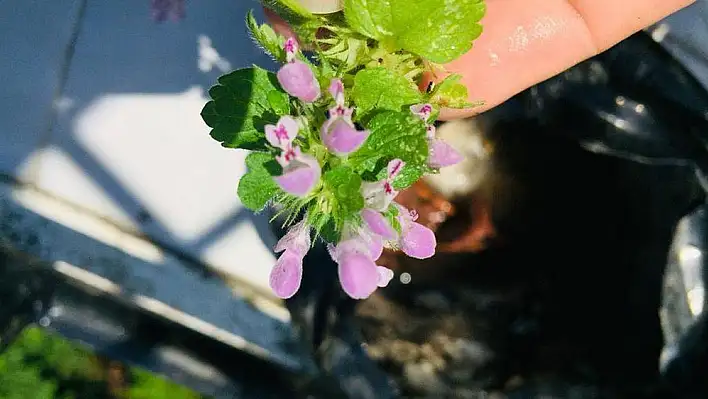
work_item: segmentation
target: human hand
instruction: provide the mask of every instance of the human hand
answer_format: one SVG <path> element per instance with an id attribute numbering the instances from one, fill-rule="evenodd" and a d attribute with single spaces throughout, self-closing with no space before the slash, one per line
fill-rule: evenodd
<path id="1" fill-rule="evenodd" d="M 498 105 L 507 99 L 533 85 L 551 77 L 590 57 L 609 48 L 623 39 L 674 12 L 694 2 L 694 0 L 626 0 L 619 2 L 611 0 L 487 0 L 487 13 L 483 20 L 484 31 L 470 52 L 445 66 L 446 72 L 462 74 L 462 81 L 468 88 L 470 101 L 484 101 L 484 106 L 462 110 L 443 109 L 439 119 L 447 120 L 471 116 Z M 314 12 L 332 12 L 340 8 L 341 0 L 297 0 Z M 273 13 L 266 11 L 275 29 L 283 34 L 292 34 L 286 24 Z M 426 86 L 432 75 L 423 80 Z"/>

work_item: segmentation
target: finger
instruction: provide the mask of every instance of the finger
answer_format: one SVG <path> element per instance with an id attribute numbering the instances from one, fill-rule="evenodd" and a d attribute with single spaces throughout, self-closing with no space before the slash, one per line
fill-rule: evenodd
<path id="1" fill-rule="evenodd" d="M 280 17 L 273 11 L 267 8 L 264 8 L 264 13 L 266 18 L 273 29 L 277 33 L 287 38 L 291 37 L 295 38 L 296 37 L 294 33 L 288 24 Z"/>
<path id="2" fill-rule="evenodd" d="M 442 110 L 440 118 L 444 120 L 470 116 L 497 105 L 526 88 L 553 76 L 611 46 L 631 34 L 692 2 L 692 0 L 626 0 L 619 2 L 602 0 L 487 0 L 487 15 L 483 18 L 484 31 L 471 51 L 446 66 L 448 72 L 462 74 L 462 82 L 468 86 L 471 101 L 483 100 L 486 105 L 470 110 Z"/>
<path id="3" fill-rule="evenodd" d="M 599 51 L 604 51 L 630 35 L 656 22 L 672 13 L 693 3 L 696 0 L 627 0 L 620 2 L 612 0 L 569 0 L 570 4 L 575 8 L 582 17 Z"/>

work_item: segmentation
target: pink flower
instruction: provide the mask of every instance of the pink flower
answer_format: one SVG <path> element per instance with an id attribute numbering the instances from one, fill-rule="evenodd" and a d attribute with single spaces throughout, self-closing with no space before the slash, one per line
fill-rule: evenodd
<path id="1" fill-rule="evenodd" d="M 419 116 L 423 121 L 427 123 L 432 113 L 433 109 L 431 104 L 418 104 L 410 106 L 410 109 L 413 114 Z"/>
<path id="2" fill-rule="evenodd" d="M 310 103 L 315 101 L 319 98 L 321 93 L 319 84 L 313 72 L 309 66 L 295 57 L 298 50 L 297 42 L 292 38 L 287 39 L 284 47 L 286 52 L 286 64 L 281 67 L 276 75 L 279 82 L 285 91 L 289 94 L 305 102 Z"/>
<path id="3" fill-rule="evenodd" d="M 283 175 L 274 177 L 277 184 L 286 192 L 295 196 L 304 197 L 310 194 L 320 180 L 321 174 L 321 167 L 315 158 L 307 154 L 302 154 L 297 146 L 284 152 L 281 156 L 277 158 L 283 167 Z"/>
<path id="4" fill-rule="evenodd" d="M 379 278 L 377 283 L 378 287 L 386 287 L 390 281 L 391 281 L 394 276 L 394 272 L 392 270 L 382 266 L 377 266 L 377 270 L 379 274 Z"/>
<path id="5" fill-rule="evenodd" d="M 306 223 L 306 219 L 304 216 L 299 222 L 291 226 L 283 237 L 279 240 L 274 249 L 276 253 L 291 249 L 303 255 L 307 253 L 311 245 L 310 228 Z"/>
<path id="6" fill-rule="evenodd" d="M 363 182 L 361 191 L 367 207 L 376 211 L 384 212 L 399 192 L 393 188 L 393 181 L 400 172 L 405 164 L 401 159 L 393 159 L 387 166 L 387 177 L 381 181 L 375 182 Z"/>
<path id="7" fill-rule="evenodd" d="M 362 219 L 369 230 L 387 240 L 395 240 L 397 237 L 397 233 L 395 230 L 386 219 L 386 217 L 379 212 L 370 208 L 364 208 L 361 212 Z"/>
<path id="8" fill-rule="evenodd" d="M 378 287 L 379 277 L 377 266 L 371 258 L 365 254 L 358 252 L 346 252 L 340 255 L 338 265 L 338 272 L 340 283 L 344 291 L 351 297 L 355 299 L 364 299 L 370 296 Z"/>
<path id="9" fill-rule="evenodd" d="M 369 131 L 363 131 L 357 130 L 352 120 L 353 109 L 345 106 L 344 87 L 340 79 L 332 79 L 330 86 L 328 90 L 335 100 L 335 106 L 329 110 L 329 115 L 328 120 L 323 123 L 320 133 L 320 138 L 329 151 L 337 155 L 346 155 L 359 149 L 363 144 L 369 135 Z"/>
<path id="10" fill-rule="evenodd" d="M 345 100 L 344 95 L 344 85 L 340 79 L 332 79 L 328 88 L 328 90 L 331 95 L 335 100 L 336 104 L 344 104 Z"/>
<path id="11" fill-rule="evenodd" d="M 306 223 L 304 216 L 301 221 L 291 227 L 285 235 L 280 239 L 275 248 L 275 253 L 283 252 L 271 272 L 269 281 L 272 291 L 279 297 L 285 299 L 292 297 L 297 291 L 301 285 L 303 258 L 311 246 L 310 229 Z"/>
<path id="12" fill-rule="evenodd" d="M 441 139 L 433 138 L 435 139 L 429 139 L 429 150 L 428 165 L 433 168 L 436 169 L 456 164 L 464 160 L 464 157 L 452 147 Z"/>
<path id="13" fill-rule="evenodd" d="M 328 150 L 333 153 L 340 156 L 349 154 L 355 151 L 361 147 L 369 135 L 369 131 L 363 131 L 357 130 L 354 124 L 343 118 L 339 118 L 335 117 L 324 123 L 321 132 L 321 138 L 323 143 Z"/>
<path id="14" fill-rule="evenodd" d="M 426 125 L 426 136 L 428 140 L 429 149 L 428 164 L 431 168 L 438 169 L 456 164 L 462 161 L 464 158 L 461 154 L 448 144 L 442 140 L 435 137 L 436 130 L 434 125 L 427 123 L 430 117 L 433 109 L 430 104 L 418 104 L 410 107 L 411 112 L 422 119 Z"/>
<path id="15" fill-rule="evenodd" d="M 298 123 L 291 115 L 285 115 L 280 118 L 276 125 L 267 125 L 264 127 L 266 140 L 273 146 L 284 150 L 290 147 L 290 143 L 296 138 L 300 128 Z"/>
<path id="16" fill-rule="evenodd" d="M 272 290 L 278 298 L 286 299 L 292 297 L 300 288 L 302 276 L 303 257 L 299 254 L 290 250 L 286 250 L 279 258 L 270 275 L 269 284 Z"/>
<path id="17" fill-rule="evenodd" d="M 282 175 L 273 177 L 277 184 L 286 192 L 296 196 L 303 197 L 309 194 L 315 187 L 319 181 L 321 176 L 321 168 L 317 160 L 309 154 L 303 154 L 298 146 L 294 146 L 293 142 L 297 136 L 299 129 L 299 124 L 292 116 L 286 115 L 281 117 L 276 125 L 265 125 L 265 136 L 268 142 L 275 147 L 281 149 L 281 154 L 276 156 L 277 162 L 283 167 L 283 171 Z"/>
<path id="18" fill-rule="evenodd" d="M 423 225 L 415 222 L 418 216 L 415 211 L 410 211 L 399 204 L 395 204 L 399 209 L 399 214 L 398 219 L 401 225 L 401 235 L 399 241 L 399 247 L 408 256 L 419 259 L 424 259 L 432 257 L 435 253 L 436 245 L 436 238 L 434 233 L 430 229 Z"/>
<path id="19" fill-rule="evenodd" d="M 375 261 L 381 256 L 383 249 L 383 241 L 378 235 L 361 232 L 346 235 L 336 246 L 328 245 L 328 249 L 332 258 L 338 265 L 338 272 L 341 286 L 348 295 L 355 299 L 362 299 L 369 296 L 379 287 L 386 286 L 390 280 L 384 269 L 389 270 L 376 265 Z"/>

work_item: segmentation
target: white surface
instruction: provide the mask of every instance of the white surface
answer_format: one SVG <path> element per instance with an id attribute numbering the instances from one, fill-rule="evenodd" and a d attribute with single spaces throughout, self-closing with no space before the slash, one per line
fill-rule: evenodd
<path id="1" fill-rule="evenodd" d="M 158 24 L 150 19 L 149 2 L 144 0 L 113 2 L 88 0 L 56 123 L 46 147 L 26 152 L 17 173 L 23 179 L 35 182 L 39 187 L 107 218 L 128 229 L 134 229 L 177 251 L 209 263 L 213 267 L 236 276 L 266 290 L 268 286 L 268 276 L 275 259 L 269 249 L 275 243 L 264 216 L 255 216 L 241 206 L 236 195 L 238 180 L 244 172 L 244 152 L 226 149 L 210 138 L 200 115 L 209 88 L 223 72 L 255 63 L 271 65 L 246 34 L 244 19 L 248 9 L 255 9 L 260 20 L 260 10 L 256 1 L 213 0 L 187 3 L 187 15 L 184 21 Z"/>

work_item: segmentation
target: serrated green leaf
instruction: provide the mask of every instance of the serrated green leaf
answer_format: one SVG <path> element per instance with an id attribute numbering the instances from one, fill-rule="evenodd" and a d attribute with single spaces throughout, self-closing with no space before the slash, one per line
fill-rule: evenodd
<path id="1" fill-rule="evenodd" d="M 210 89 L 209 93 L 213 100 L 208 102 L 204 107 L 201 114 L 206 124 L 212 128 L 211 136 L 225 147 L 253 150 L 262 150 L 266 148 L 263 127 L 267 124 L 274 124 L 282 114 L 272 106 L 269 96 L 274 97 L 270 92 L 277 92 L 287 96 L 280 86 L 274 74 L 256 66 L 237 70 L 219 78 L 219 83 Z"/>
<path id="2" fill-rule="evenodd" d="M 479 23 L 486 11 L 484 0 L 344 0 L 344 12 L 349 25 L 358 32 L 366 36 L 380 41 L 383 47 L 389 50 L 404 49 L 437 63 L 445 63 L 454 60 L 469 50 L 473 41 L 482 33 L 482 27 Z"/>
<path id="3" fill-rule="evenodd" d="M 292 23 L 292 22 L 299 21 L 303 19 L 309 19 L 314 18 L 314 15 L 298 2 L 295 0 L 261 0 L 261 3 L 267 8 L 274 11 L 285 20 Z"/>
<path id="4" fill-rule="evenodd" d="M 383 178 L 379 174 L 386 166 L 389 161 L 398 158 L 407 163 L 400 176 L 393 183 L 398 188 L 404 188 L 415 182 L 427 169 L 428 147 L 424 122 L 408 112 L 398 112 L 386 111 L 373 117 L 366 127 L 371 133 L 364 145 L 356 152 L 349 157 L 349 162 L 359 172 L 373 172 L 377 179 Z"/>
<path id="5" fill-rule="evenodd" d="M 285 52 L 283 48 L 284 43 L 284 39 L 280 36 L 267 24 L 258 24 L 253 14 L 252 9 L 247 13 L 246 23 L 250 34 L 254 41 L 270 56 L 277 61 L 284 62 L 285 60 Z"/>
<path id="6" fill-rule="evenodd" d="M 463 108 L 472 107 L 477 105 L 468 101 L 468 92 L 467 87 L 460 82 L 462 75 L 454 74 L 447 77 L 435 87 L 430 95 L 429 102 L 441 107 L 454 108 Z"/>
<path id="7" fill-rule="evenodd" d="M 357 112 L 360 116 L 374 110 L 385 110 L 400 111 L 404 105 L 414 104 L 422 101 L 422 95 L 416 86 L 409 80 L 403 76 L 382 67 L 363 69 L 356 74 L 354 81 L 354 87 L 352 88 L 351 95 L 357 108 Z"/>
<path id="8" fill-rule="evenodd" d="M 362 181 L 360 176 L 351 168 L 347 166 L 338 166 L 325 173 L 323 177 L 326 189 L 331 193 L 335 201 L 332 214 L 339 220 L 335 220 L 335 224 L 339 225 L 339 222 L 343 219 L 349 217 L 364 208 L 364 200 L 360 191 Z"/>
<path id="9" fill-rule="evenodd" d="M 255 152 L 249 154 L 246 158 L 246 164 L 249 171 L 240 179 L 237 192 L 242 204 L 247 208 L 256 212 L 262 210 L 273 197 L 281 191 L 273 179 L 267 168 L 269 164 L 274 160 L 271 154 Z"/>
<path id="10" fill-rule="evenodd" d="M 367 37 L 379 40 L 394 33 L 391 29 L 393 25 L 392 21 L 390 0 L 344 0 L 344 12 L 347 22 L 351 28 Z"/>
<path id="11" fill-rule="evenodd" d="M 394 34 L 396 42 L 402 48 L 417 54 L 433 62 L 440 63 L 450 62 L 470 50 L 473 42 L 482 32 L 482 27 L 479 23 L 487 10 L 483 0 L 390 0 Z"/>

